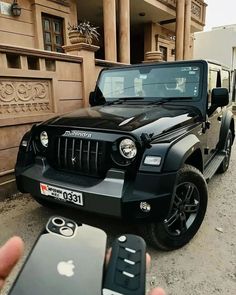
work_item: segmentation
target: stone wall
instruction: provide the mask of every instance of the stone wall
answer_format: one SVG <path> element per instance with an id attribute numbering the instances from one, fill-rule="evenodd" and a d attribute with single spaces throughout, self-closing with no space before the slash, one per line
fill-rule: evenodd
<path id="1" fill-rule="evenodd" d="M 23 134 L 31 128 L 32 124 L 45 120 L 53 116 L 70 111 L 83 106 L 83 100 L 82 79 L 81 70 L 83 59 L 78 56 L 70 56 L 65 54 L 55 53 L 19 47 L 0 45 L 0 140 L 0 183 L 8 181 L 13 178 L 12 174 L 16 159 L 19 143 Z"/>

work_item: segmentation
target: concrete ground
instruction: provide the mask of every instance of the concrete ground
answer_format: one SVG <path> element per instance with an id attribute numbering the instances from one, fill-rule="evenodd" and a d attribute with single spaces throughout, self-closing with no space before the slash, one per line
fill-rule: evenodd
<path id="1" fill-rule="evenodd" d="M 157 286 L 162 286 L 166 291 L 168 295 L 199 295 L 236 294 L 236 182 L 235 178 L 236 172 L 236 149 L 233 149 L 230 167 L 229 171 L 222 175 L 217 175 L 209 182 L 209 201 L 207 213 L 204 221 L 199 231 L 193 240 L 186 246 L 180 250 L 169 252 L 165 252 L 157 251 L 148 247 L 148 250 L 152 257 L 152 266 L 150 271 L 147 275 L 147 289 Z M 56 214 L 61 214 L 104 229 L 108 235 L 108 244 L 110 244 L 114 237 L 123 233 L 136 233 L 134 226 L 121 223 L 120 221 L 98 216 L 94 216 L 70 210 L 52 210 L 46 209 L 37 204 L 29 195 L 17 195 L 0 202 L 0 223 L 1 227 L 0 238 L 0 245 L 13 235 L 18 235 L 22 237 L 26 244 L 25 254 L 21 262 L 13 272 L 1 294 L 6 294 L 12 281 L 19 269 L 20 265 L 28 253 L 41 229 L 46 222 L 49 216 Z"/>

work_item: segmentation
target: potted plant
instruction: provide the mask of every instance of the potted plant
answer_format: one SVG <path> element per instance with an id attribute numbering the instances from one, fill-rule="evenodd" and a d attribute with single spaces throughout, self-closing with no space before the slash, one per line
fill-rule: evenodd
<path id="1" fill-rule="evenodd" d="M 78 24 L 72 25 L 68 24 L 69 36 L 70 42 L 73 44 L 79 43 L 83 43 L 92 44 L 93 40 L 98 40 L 99 35 L 100 35 L 97 30 L 98 28 L 91 25 L 89 21 L 83 21 Z"/>

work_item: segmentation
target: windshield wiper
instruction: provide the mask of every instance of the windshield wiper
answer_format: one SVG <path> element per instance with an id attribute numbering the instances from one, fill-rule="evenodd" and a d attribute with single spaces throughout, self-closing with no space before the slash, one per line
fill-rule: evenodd
<path id="1" fill-rule="evenodd" d="M 112 101 L 108 101 L 104 104 L 106 105 L 119 104 L 120 104 L 126 101 L 127 101 L 143 100 L 145 98 L 143 97 L 126 97 L 124 98 L 120 98 Z"/>
<path id="2" fill-rule="evenodd" d="M 193 98 L 191 97 L 168 97 L 166 98 L 160 98 L 162 99 L 157 101 L 153 101 L 149 104 L 155 105 L 159 105 L 170 102 L 175 101 L 181 102 L 183 100 L 189 100 Z"/>

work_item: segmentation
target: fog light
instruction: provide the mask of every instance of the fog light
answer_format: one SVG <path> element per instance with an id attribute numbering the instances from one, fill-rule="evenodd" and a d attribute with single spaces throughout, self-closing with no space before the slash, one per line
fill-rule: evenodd
<path id="1" fill-rule="evenodd" d="M 147 213 L 150 212 L 151 208 L 151 205 L 149 203 L 145 202 L 141 202 L 140 204 L 140 208 L 143 212 Z"/>

